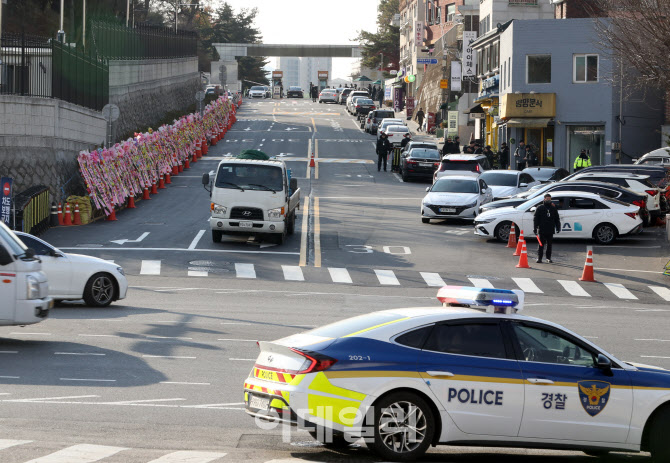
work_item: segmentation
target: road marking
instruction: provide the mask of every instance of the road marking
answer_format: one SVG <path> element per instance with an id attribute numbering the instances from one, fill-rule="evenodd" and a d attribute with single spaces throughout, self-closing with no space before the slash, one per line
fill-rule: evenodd
<path id="1" fill-rule="evenodd" d="M 314 201 L 314 267 L 321 268 L 321 254 L 320 231 L 320 217 L 319 198 L 315 196 Z"/>
<path id="2" fill-rule="evenodd" d="M 304 276 L 302 270 L 299 266 L 294 266 L 282 265 L 282 268 L 285 280 L 294 281 L 304 281 Z"/>
<path id="3" fill-rule="evenodd" d="M 373 269 L 378 279 L 380 284 L 385 285 L 401 285 L 392 270 L 385 270 Z"/>
<path id="4" fill-rule="evenodd" d="M 304 201 L 303 207 L 302 220 L 301 244 L 300 251 L 300 255 L 299 266 L 303 267 L 307 265 L 307 253 L 308 231 L 309 214 L 310 198 L 311 197 L 307 196 Z M 309 169 L 306 171 L 309 173 Z"/>
<path id="5" fill-rule="evenodd" d="M 159 383 L 161 384 L 165 384 L 180 385 L 211 385 L 211 383 L 197 382 L 179 382 L 167 381 L 163 381 Z"/>
<path id="6" fill-rule="evenodd" d="M 670 356 L 654 356 L 642 355 L 640 357 L 645 358 L 649 358 L 666 359 L 670 359 Z"/>
<path id="7" fill-rule="evenodd" d="M 476 278 L 468 278 L 468 279 L 475 287 L 491 289 L 495 287 L 490 283 L 490 281 L 486 279 Z"/>
<path id="8" fill-rule="evenodd" d="M 98 395 L 79 395 L 75 396 L 70 396 L 48 397 L 38 398 L 20 399 L 12 400 L 12 402 L 34 402 L 49 401 L 69 399 L 92 398 L 96 398 L 101 397 Z"/>
<path id="9" fill-rule="evenodd" d="M 100 402 L 103 404 L 110 405 L 114 404 L 115 405 L 134 404 L 145 403 L 161 402 L 168 401 L 183 401 L 187 399 L 183 398 L 167 398 L 165 399 L 156 399 L 134 400 L 125 401 L 105 402 Z"/>
<path id="10" fill-rule="evenodd" d="M 199 451 L 176 451 L 165 455 L 147 463 L 208 463 L 220 458 L 226 456 L 226 453 L 209 452 Z"/>
<path id="11" fill-rule="evenodd" d="M 198 270 L 188 270 L 188 276 L 191 277 L 208 277 L 208 271 Z"/>
<path id="12" fill-rule="evenodd" d="M 79 336 L 88 337 L 119 337 L 118 335 L 100 334 L 79 334 Z"/>
<path id="13" fill-rule="evenodd" d="M 317 132 L 317 128 L 316 127 L 314 118 L 311 118 L 311 120 L 313 127 L 314 132 Z"/>
<path id="14" fill-rule="evenodd" d="M 653 286 L 649 286 L 649 288 L 662 298 L 667 301 L 670 301 L 670 289 L 666 288 L 667 287 Z"/>
<path id="15" fill-rule="evenodd" d="M 20 379 L 20 376 L 0 376 L 0 379 Z"/>
<path id="16" fill-rule="evenodd" d="M 104 248 L 105 251 L 130 251 L 134 252 L 141 251 L 157 251 L 170 252 L 174 251 L 179 252 L 196 252 L 219 253 L 225 253 L 256 254 L 294 255 L 298 255 L 298 252 L 261 251 L 234 250 L 214 249 L 195 249 L 191 250 L 184 248 L 140 248 L 136 247 L 132 248 L 111 248 Z M 99 251 L 103 248 L 93 247 L 61 247 L 60 250 L 72 250 L 76 251 L 87 250 L 92 250 Z"/>
<path id="17" fill-rule="evenodd" d="M 254 264 L 239 263 L 235 263 L 236 277 L 239 278 L 243 278 L 256 279 L 256 273 L 254 268 Z"/>
<path id="18" fill-rule="evenodd" d="M 196 359 L 196 357 L 194 356 L 178 356 L 158 355 L 152 355 L 144 354 L 143 353 L 142 358 L 156 358 L 177 359 Z"/>
<path id="19" fill-rule="evenodd" d="M 438 273 L 420 272 L 420 276 L 421 275 L 428 286 L 441 287 L 447 285 Z"/>
<path id="20" fill-rule="evenodd" d="M 218 341 L 223 341 L 242 342 L 258 342 L 258 340 L 254 339 L 244 339 L 226 338 L 219 338 Z"/>
<path id="21" fill-rule="evenodd" d="M 639 339 L 633 339 L 636 341 L 644 341 L 663 342 L 670 342 L 670 339 L 655 339 L 651 338 L 647 339 L 641 338 L 637 338 Z"/>
<path id="22" fill-rule="evenodd" d="M 538 293 L 542 294 L 543 293 L 530 278 L 511 278 L 519 287 L 519 288 L 525 292 L 532 293 Z"/>
<path id="23" fill-rule="evenodd" d="M 17 351 L 0 351 L 0 354 L 16 354 L 19 352 Z"/>
<path id="24" fill-rule="evenodd" d="M 67 352 L 54 352 L 54 355 L 65 355 L 86 356 L 104 356 L 107 354 L 103 353 L 87 353 Z"/>
<path id="25" fill-rule="evenodd" d="M 639 299 L 633 294 L 621 284 L 613 283 L 603 283 L 613 294 L 619 298 L 624 299 Z"/>
<path id="26" fill-rule="evenodd" d="M 403 181 L 401 176 L 398 173 L 394 172 L 392 174 L 399 182 L 404 183 L 404 181 Z"/>
<path id="27" fill-rule="evenodd" d="M 206 230 L 200 230 L 197 234 L 196 236 L 191 243 L 188 248 L 188 250 L 192 250 L 195 249 L 198 243 L 204 234 L 205 234 Z"/>
<path id="28" fill-rule="evenodd" d="M 58 378 L 62 381 L 75 381 L 96 382 L 116 382 L 116 380 L 114 379 L 96 379 L 76 378 Z"/>
<path id="29" fill-rule="evenodd" d="M 572 296 L 587 297 L 591 297 L 590 294 L 585 291 L 576 281 L 564 280 L 557 280 L 560 285 Z"/>
<path id="30" fill-rule="evenodd" d="M 18 440 L 4 439 L 0 439 L 0 450 L 2 450 L 15 446 L 26 444 L 33 442 L 34 441 L 26 440 Z"/>
<path id="31" fill-rule="evenodd" d="M 630 269 L 626 269 L 608 268 L 602 268 L 598 267 L 598 270 L 618 271 L 627 272 L 651 273 L 658 274 L 662 272 L 656 271 L 634 270 Z M 624 246 L 628 248 L 630 247 L 628 246 Z M 637 245 L 636 248 L 638 248 Z"/>
<path id="32" fill-rule="evenodd" d="M 319 156 L 318 149 L 318 139 L 314 139 L 314 145 L 315 156 L 314 154 L 315 162 L 315 179 L 319 179 L 319 169 L 318 154 Z"/>
<path id="33" fill-rule="evenodd" d="M 141 260 L 141 266 L 140 275 L 160 275 L 161 269 L 161 260 Z"/>
<path id="34" fill-rule="evenodd" d="M 352 282 L 351 276 L 346 268 L 335 268 L 329 267 L 328 269 L 333 283 L 347 283 L 351 284 Z"/>
<path id="35" fill-rule="evenodd" d="M 124 450 L 128 448 L 86 444 L 78 444 L 36 459 L 31 460 L 25 463 L 92 463 L 104 459 Z"/>

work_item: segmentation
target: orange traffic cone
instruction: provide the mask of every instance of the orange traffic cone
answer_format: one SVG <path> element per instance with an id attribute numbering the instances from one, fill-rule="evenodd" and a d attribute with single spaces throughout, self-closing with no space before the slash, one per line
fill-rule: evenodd
<path id="1" fill-rule="evenodd" d="M 210 142 L 211 146 L 215 146 L 217 143 L 217 136 L 216 129 L 214 129 L 211 140 Z"/>
<path id="2" fill-rule="evenodd" d="M 162 175 L 159 179 L 158 189 L 166 189 L 163 177 Z"/>
<path id="3" fill-rule="evenodd" d="M 594 275 L 593 256 L 592 250 L 588 250 L 582 276 L 578 279 L 581 281 L 592 282 L 596 282 Z"/>
<path id="4" fill-rule="evenodd" d="M 171 179 L 170 174 L 165 174 L 165 184 L 171 184 Z"/>
<path id="5" fill-rule="evenodd" d="M 178 172 L 181 172 L 179 173 L 183 172 L 184 168 L 183 164 L 180 164 L 178 167 Z"/>
<path id="6" fill-rule="evenodd" d="M 108 217 L 107 215 L 106 221 L 117 221 L 116 214 L 115 216 L 115 211 L 113 208 L 112 211 L 110 215 Z"/>
<path id="7" fill-rule="evenodd" d="M 188 158 L 186 158 L 185 163 L 183 168 L 185 169 L 189 169 L 190 167 L 190 162 Z"/>
<path id="8" fill-rule="evenodd" d="M 178 166 L 174 165 L 176 166 L 172 166 L 172 175 L 178 175 L 179 171 L 179 170 Z"/>
<path id="9" fill-rule="evenodd" d="M 74 225 L 81 225 L 81 218 L 80 214 L 79 207 L 78 203 L 75 203 L 74 218 Z"/>
<path id="10" fill-rule="evenodd" d="M 516 236 L 515 225 L 513 222 L 510 229 L 510 231 L 507 246 L 505 247 L 510 248 L 516 248 L 517 243 L 516 240 Z"/>
<path id="11" fill-rule="evenodd" d="M 196 152 L 193 152 L 192 159 L 192 161 L 190 162 L 196 163 L 197 161 L 197 156 Z"/>
<path id="12" fill-rule="evenodd" d="M 131 191 L 131 195 L 129 196 L 127 208 L 136 208 L 135 204 L 134 195 Z"/>
<path id="13" fill-rule="evenodd" d="M 528 261 L 527 254 L 525 239 L 522 243 L 522 248 L 518 264 L 515 266 L 518 268 L 530 268 Z"/>
<path id="14" fill-rule="evenodd" d="M 309 167 L 315 167 L 315 163 L 314 152 L 312 151 L 310 159 L 310 162 Z"/>
<path id="15" fill-rule="evenodd" d="M 158 193 L 157 188 L 157 184 L 155 183 L 153 183 L 151 189 L 151 194 L 156 194 Z"/>
<path id="16" fill-rule="evenodd" d="M 149 200 L 151 199 L 149 195 L 149 191 L 147 187 L 145 187 L 143 192 L 143 196 L 142 199 L 145 200 Z"/>
<path id="17" fill-rule="evenodd" d="M 523 230 L 520 230 L 520 234 L 518 243 L 514 254 L 512 255 L 515 256 L 520 256 L 522 248 L 522 243 L 526 242 L 525 241 Z"/>
<path id="18" fill-rule="evenodd" d="M 72 224 L 72 220 L 70 207 L 69 203 L 66 203 L 66 206 L 64 220 L 64 225 L 67 226 L 71 226 Z"/>
<path id="19" fill-rule="evenodd" d="M 62 208 L 62 203 L 59 203 L 58 208 L 58 222 L 60 226 L 64 225 L 64 220 Z"/>
<path id="20" fill-rule="evenodd" d="M 202 156 L 202 149 L 200 140 L 196 140 L 196 145 L 195 154 L 197 158 L 203 157 Z"/>

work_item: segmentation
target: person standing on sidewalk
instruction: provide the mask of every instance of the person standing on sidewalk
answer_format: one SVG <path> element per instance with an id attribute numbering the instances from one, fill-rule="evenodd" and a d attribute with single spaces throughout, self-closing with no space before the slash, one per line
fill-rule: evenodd
<path id="1" fill-rule="evenodd" d="M 420 107 L 416 114 L 416 116 L 417 122 L 419 127 L 418 127 L 417 131 L 421 131 L 422 129 L 425 116 L 425 112 L 424 114 L 422 107 L 421 109 Z"/>
<path id="2" fill-rule="evenodd" d="M 318 86 L 313 86 L 311 90 L 311 95 L 313 102 L 316 102 L 318 97 Z"/>
<path id="3" fill-rule="evenodd" d="M 509 157 L 510 153 L 506 143 L 504 142 L 503 142 L 500 149 L 498 153 L 498 158 L 500 166 L 500 169 L 505 170 L 506 170 L 509 164 Z"/>
<path id="4" fill-rule="evenodd" d="M 378 171 L 380 171 L 383 162 L 384 171 L 387 171 L 387 160 L 388 154 L 391 149 L 391 145 L 385 132 L 381 132 L 379 139 L 376 146 L 376 150 L 378 157 Z"/>
<path id="5" fill-rule="evenodd" d="M 525 160 L 526 152 L 524 140 L 520 140 L 517 148 L 515 151 L 514 156 L 517 166 L 517 170 L 522 170 L 526 168 Z"/>
<path id="6" fill-rule="evenodd" d="M 542 263 L 543 253 L 546 247 L 546 255 L 548 263 L 553 263 L 551 258 L 553 238 L 554 233 L 560 233 L 561 226 L 560 219 L 557 209 L 553 202 L 550 194 L 545 194 L 543 204 L 537 207 L 534 216 L 534 233 L 538 238 L 538 254 L 537 263 Z"/>
<path id="7" fill-rule="evenodd" d="M 591 161 L 585 149 L 582 149 L 579 156 L 575 159 L 574 166 L 574 172 L 577 172 L 582 169 L 586 167 L 590 167 L 591 165 Z"/>

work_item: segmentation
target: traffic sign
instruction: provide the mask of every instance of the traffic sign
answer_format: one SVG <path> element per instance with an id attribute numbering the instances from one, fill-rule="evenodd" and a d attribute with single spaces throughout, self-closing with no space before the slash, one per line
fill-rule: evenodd
<path id="1" fill-rule="evenodd" d="M 443 89 L 448 89 L 449 87 L 449 80 L 447 79 L 441 79 L 440 82 L 440 88 Z"/>
<path id="2" fill-rule="evenodd" d="M 436 58 L 418 58 L 417 60 L 417 64 L 436 64 L 438 63 L 438 59 Z"/>

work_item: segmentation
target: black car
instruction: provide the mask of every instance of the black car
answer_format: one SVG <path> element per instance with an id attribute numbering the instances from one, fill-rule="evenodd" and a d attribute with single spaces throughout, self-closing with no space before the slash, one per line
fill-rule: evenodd
<path id="1" fill-rule="evenodd" d="M 355 115 L 358 116 L 363 115 L 367 115 L 371 111 L 377 109 L 372 99 L 360 98 L 362 99 L 357 100 L 355 106 Z"/>
<path id="2" fill-rule="evenodd" d="M 536 180 L 540 181 L 542 183 L 549 183 L 559 181 L 568 176 L 569 172 L 563 168 L 555 167 L 540 166 L 536 167 L 530 167 L 523 170 L 522 172 L 529 174 Z"/>
<path id="3" fill-rule="evenodd" d="M 344 88 L 341 93 L 340 93 L 338 102 L 342 105 L 345 104 L 349 94 L 355 89 L 352 88 Z"/>
<path id="4" fill-rule="evenodd" d="M 520 194 L 507 199 L 503 199 L 491 202 L 482 206 L 481 212 L 502 207 L 517 206 L 525 202 L 529 199 L 542 196 L 547 193 L 553 193 L 563 191 L 577 191 L 593 193 L 603 196 L 611 198 L 640 207 L 640 215 L 646 225 L 649 220 L 649 213 L 646 206 L 647 196 L 624 187 L 611 183 L 592 181 L 579 181 L 557 182 L 547 184 L 540 187 Z"/>
<path id="5" fill-rule="evenodd" d="M 303 98 L 304 96 L 301 87 L 297 86 L 290 86 L 287 92 L 287 98 L 293 98 L 291 97 L 299 98 Z"/>
<path id="6" fill-rule="evenodd" d="M 402 156 L 400 168 L 403 181 L 407 181 L 411 178 L 419 178 L 431 180 L 435 171 L 440 163 L 440 153 L 438 149 L 414 148 Z"/>

